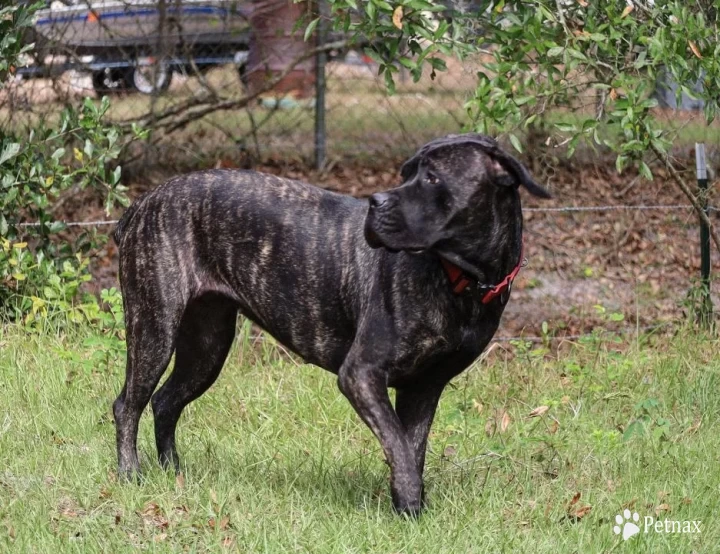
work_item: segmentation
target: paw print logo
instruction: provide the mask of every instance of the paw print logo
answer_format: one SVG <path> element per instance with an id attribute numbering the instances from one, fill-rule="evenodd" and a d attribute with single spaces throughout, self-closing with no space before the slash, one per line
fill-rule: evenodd
<path id="1" fill-rule="evenodd" d="M 617 524 L 613 528 L 614 534 L 619 535 L 622 533 L 623 540 L 627 540 L 641 531 L 637 523 L 639 520 L 639 514 L 635 512 L 631 514 L 630 510 L 625 509 L 622 515 L 618 514 L 615 519 Z"/>

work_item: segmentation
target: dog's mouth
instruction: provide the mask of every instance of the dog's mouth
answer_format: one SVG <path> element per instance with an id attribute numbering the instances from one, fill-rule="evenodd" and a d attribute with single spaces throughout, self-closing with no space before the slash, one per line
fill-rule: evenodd
<path id="1" fill-rule="evenodd" d="M 364 235 L 367 243 L 372 249 L 384 248 L 392 253 L 403 251 L 413 255 L 420 255 L 426 252 L 428 248 L 424 245 L 418 243 L 419 241 L 411 236 L 404 227 L 395 217 L 391 217 L 386 214 L 383 217 L 371 208 L 366 219 L 364 229 Z"/>
<path id="2" fill-rule="evenodd" d="M 365 237 L 368 244 L 372 249 L 384 248 L 392 253 L 397 253 L 401 251 L 405 251 L 412 255 L 422 255 L 428 250 L 424 247 L 404 248 L 400 248 L 389 245 L 385 243 L 373 229 L 368 226 L 365 230 Z"/>
<path id="3" fill-rule="evenodd" d="M 366 224 L 364 232 L 365 234 L 365 238 L 369 246 L 374 249 L 380 248 L 385 246 L 377 234 L 372 228 L 371 226 Z"/>

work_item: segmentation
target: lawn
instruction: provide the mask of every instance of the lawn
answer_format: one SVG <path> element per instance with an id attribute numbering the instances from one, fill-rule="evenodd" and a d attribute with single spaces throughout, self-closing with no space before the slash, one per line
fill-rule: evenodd
<path id="1" fill-rule="evenodd" d="M 615 552 L 717 552 L 720 536 L 720 363 L 717 339 L 681 330 L 673 336 L 616 337 L 600 333 L 576 342 L 551 345 L 524 343 L 497 345 L 445 391 L 431 437 L 426 478 L 430 507 L 418 521 L 397 517 L 390 508 L 388 473 L 378 445 L 338 391 L 333 376 L 289 357 L 270 340 L 238 339 L 223 374 L 211 391 L 188 408 L 179 426 L 179 446 L 184 468 L 181 478 L 161 470 L 155 460 L 150 414 L 144 416 L 139 440 L 144 479 L 141 485 L 118 483 L 110 405 L 121 387 L 124 370 L 122 356 L 104 352 L 106 343 L 86 328 L 31 334 L 18 326 L 3 326 L 0 335 L 0 552 L 131 552 L 139 548 L 155 551 L 454 553 L 479 552 L 586 553 Z M 699 521 L 700 533 L 644 532 L 648 515 L 658 520 Z M 640 533 L 625 542 L 613 532 L 615 516 L 627 508 L 639 514 Z"/>

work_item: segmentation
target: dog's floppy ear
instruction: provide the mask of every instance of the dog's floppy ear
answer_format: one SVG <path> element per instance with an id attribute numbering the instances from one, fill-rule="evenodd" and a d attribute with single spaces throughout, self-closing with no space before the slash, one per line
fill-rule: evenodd
<path id="1" fill-rule="evenodd" d="M 420 162 L 425 155 L 437 148 L 446 145 L 456 143 L 458 138 L 460 138 L 464 135 L 451 135 L 453 134 L 438 138 L 431 141 L 422 146 L 414 155 L 403 164 L 400 170 L 401 177 L 404 182 L 408 181 L 411 178 L 417 173 Z"/>
<path id="2" fill-rule="evenodd" d="M 552 198 L 552 194 L 534 180 L 525 166 L 512 156 L 498 148 L 493 152 L 488 154 L 507 172 L 513 177 L 514 185 L 517 186 L 521 185 L 533 195 L 542 198 Z"/>
<path id="3" fill-rule="evenodd" d="M 497 162 L 501 169 L 508 173 L 512 179 L 508 180 L 500 180 L 499 182 L 505 184 L 517 186 L 523 185 L 532 195 L 544 198 L 552 198 L 551 194 L 542 186 L 534 180 L 525 166 L 515 158 L 502 150 L 494 139 L 477 133 L 464 135 L 469 141 L 479 145 L 493 160 Z"/>
<path id="4" fill-rule="evenodd" d="M 401 166 L 401 177 L 406 183 L 413 175 L 417 173 L 420 162 L 424 156 L 434 149 L 444 146 L 465 143 L 470 143 L 480 147 L 490 158 L 496 161 L 501 169 L 508 173 L 510 179 L 499 180 L 499 183 L 517 187 L 521 185 L 533 195 L 543 198 L 551 198 L 550 193 L 542 186 L 534 181 L 526 167 L 516 159 L 502 150 L 493 138 L 477 133 L 469 133 L 458 135 L 448 135 L 431 141 L 423 146 L 408 160 Z"/>

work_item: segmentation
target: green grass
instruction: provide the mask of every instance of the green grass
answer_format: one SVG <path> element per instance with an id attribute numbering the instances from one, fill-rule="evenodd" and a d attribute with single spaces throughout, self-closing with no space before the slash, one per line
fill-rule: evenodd
<path id="1" fill-rule="evenodd" d="M 123 381 L 122 359 L 111 356 L 108 363 L 97 362 L 102 352 L 88 329 L 66 334 L 30 334 L 15 326 L 0 326 L 0 552 L 130 552 L 141 548 L 152 551 L 456 553 L 479 552 L 586 553 L 613 552 L 716 552 L 720 541 L 720 363 L 717 340 L 685 333 L 620 344 L 607 337 L 566 344 L 554 353 L 524 344 L 498 347 L 446 389 L 431 437 L 426 478 L 430 508 L 417 522 L 397 517 L 390 508 L 387 470 L 377 443 L 338 392 L 333 375 L 289 359 L 269 341 L 236 344 L 224 372 L 212 390 L 188 408 L 179 426 L 179 446 L 185 471 L 181 480 L 161 470 L 155 460 L 150 415 L 143 416 L 139 443 L 145 479 L 141 486 L 116 482 L 114 430 L 109 408 Z M 702 521 L 700 534 L 641 534 L 624 543 L 612 531 L 614 517 L 628 504 L 642 516 Z M 542 417 L 526 417 L 538 406 L 550 407 Z M 505 432 L 495 432 L 494 420 L 507 422 Z M 630 424 L 646 414 L 645 427 Z"/>

